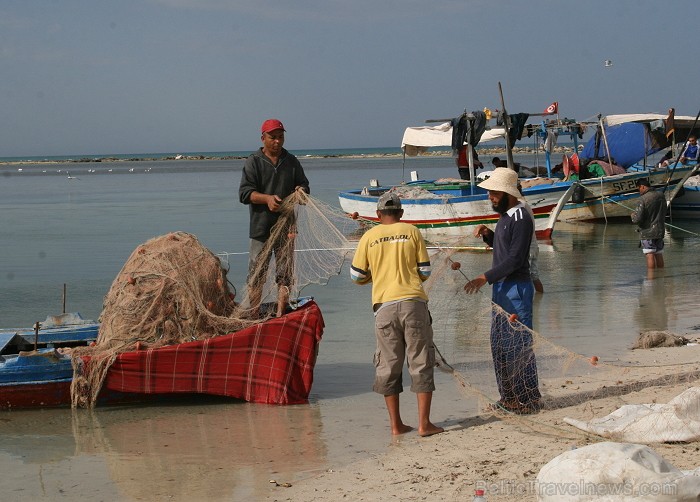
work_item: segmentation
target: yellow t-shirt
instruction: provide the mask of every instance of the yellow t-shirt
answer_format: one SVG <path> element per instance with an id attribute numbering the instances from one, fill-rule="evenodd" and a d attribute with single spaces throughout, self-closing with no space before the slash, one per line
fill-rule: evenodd
<path id="1" fill-rule="evenodd" d="M 430 263 L 424 239 L 416 227 L 406 223 L 398 222 L 391 224 L 380 224 L 366 232 L 360 240 L 352 262 L 351 275 L 353 281 L 360 284 L 373 282 L 372 305 L 409 298 L 419 298 L 427 301 L 428 297 L 421 284 L 430 276 Z"/>

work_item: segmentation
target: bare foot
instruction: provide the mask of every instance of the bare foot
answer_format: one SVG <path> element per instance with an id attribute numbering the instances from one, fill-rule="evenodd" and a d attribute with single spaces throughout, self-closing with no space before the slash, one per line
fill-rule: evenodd
<path id="1" fill-rule="evenodd" d="M 413 427 L 409 426 L 410 425 L 400 424 L 402 425 L 395 427 L 397 428 L 392 428 L 392 435 L 399 435 L 407 433 L 413 430 Z"/>
<path id="2" fill-rule="evenodd" d="M 424 428 L 419 428 L 419 435 L 422 437 L 426 437 L 430 436 L 444 432 L 444 428 L 433 425 L 435 424 L 429 423 L 427 427 L 423 429 Z"/>
<path id="3" fill-rule="evenodd" d="M 538 279 L 534 279 L 536 280 L 533 280 L 534 287 L 536 292 L 541 293 L 545 292 L 544 291 L 543 285 L 541 281 Z"/>

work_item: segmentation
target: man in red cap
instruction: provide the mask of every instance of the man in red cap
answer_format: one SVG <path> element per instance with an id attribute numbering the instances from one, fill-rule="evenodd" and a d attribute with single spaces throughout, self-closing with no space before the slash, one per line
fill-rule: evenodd
<path id="1" fill-rule="evenodd" d="M 309 182 L 300 163 L 296 157 L 283 148 L 285 137 L 285 128 L 278 119 L 267 119 L 261 126 L 262 147 L 250 155 L 245 162 L 239 189 L 239 198 L 241 203 L 249 205 L 250 215 L 249 236 L 251 240 L 249 257 L 248 294 L 250 306 L 256 313 L 261 301 L 262 290 L 265 280 L 266 266 L 261 269 L 257 267 L 258 257 L 270 235 L 272 228 L 279 218 L 282 200 L 299 188 L 309 194 Z M 273 245 L 276 261 L 276 281 L 279 287 L 277 315 L 282 316 L 288 302 L 293 270 L 292 261 L 293 249 L 284 246 L 285 242 L 278 242 Z M 271 254 L 264 257 L 269 264 Z M 253 277 L 256 267 L 260 273 Z"/>

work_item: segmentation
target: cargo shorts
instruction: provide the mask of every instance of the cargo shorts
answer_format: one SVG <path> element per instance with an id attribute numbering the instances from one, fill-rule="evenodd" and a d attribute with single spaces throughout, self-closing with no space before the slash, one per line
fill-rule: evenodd
<path id="1" fill-rule="evenodd" d="M 403 390 L 402 376 L 404 359 L 406 359 L 411 380 L 411 391 L 418 393 L 431 392 L 435 390 L 434 378 L 435 350 L 433 343 L 433 332 L 427 303 L 423 301 L 405 300 L 381 306 L 375 316 L 375 331 L 377 346 L 374 358 L 375 372 L 374 391 L 385 396 L 400 394 Z"/>

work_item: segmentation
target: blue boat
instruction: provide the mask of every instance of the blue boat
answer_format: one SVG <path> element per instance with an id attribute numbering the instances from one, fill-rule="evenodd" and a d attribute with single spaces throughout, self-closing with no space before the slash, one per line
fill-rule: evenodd
<path id="1" fill-rule="evenodd" d="M 0 330 L 0 356 L 20 353 L 18 352 L 42 348 L 55 348 L 84 345 L 96 340 L 100 324 L 90 320 L 83 319 L 79 312 L 49 316 L 34 328 L 6 329 Z"/>
<path id="2" fill-rule="evenodd" d="M 42 349 L 37 351 L 22 352 L 6 356 L 0 356 L 0 409 L 25 408 L 31 407 L 54 406 L 70 402 L 70 389 L 73 373 L 71 357 L 61 354 L 55 349 Z"/>
<path id="3" fill-rule="evenodd" d="M 20 329 L 0 330 L 0 409 L 55 406 L 70 402 L 70 387 L 73 376 L 73 370 L 70 356 L 61 353 L 62 348 L 86 345 L 96 340 L 99 328 L 99 324 L 91 320 L 84 320 L 79 313 L 68 313 L 55 316 L 48 316 L 45 321 L 36 325 L 34 329 Z"/>

